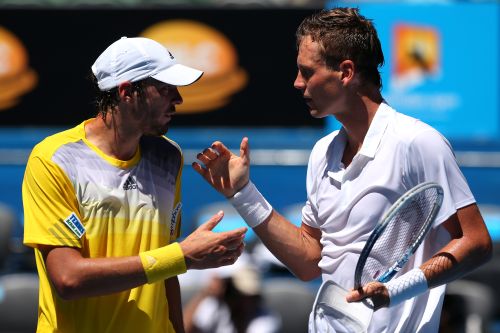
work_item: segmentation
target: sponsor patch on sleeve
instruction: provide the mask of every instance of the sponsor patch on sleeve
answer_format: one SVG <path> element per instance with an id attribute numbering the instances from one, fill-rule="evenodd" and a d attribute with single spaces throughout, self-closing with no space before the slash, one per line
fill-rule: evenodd
<path id="1" fill-rule="evenodd" d="M 83 225 L 74 212 L 73 211 L 65 220 L 64 218 L 64 222 L 69 229 L 79 238 L 81 238 L 85 232 L 85 229 Z"/>

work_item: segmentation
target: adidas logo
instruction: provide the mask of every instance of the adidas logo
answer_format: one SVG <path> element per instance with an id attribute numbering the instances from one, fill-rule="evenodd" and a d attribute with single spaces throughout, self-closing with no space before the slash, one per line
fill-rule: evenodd
<path id="1" fill-rule="evenodd" d="M 137 184 L 133 177 L 131 176 L 129 176 L 125 182 L 123 186 L 123 190 L 128 190 L 137 189 Z"/>

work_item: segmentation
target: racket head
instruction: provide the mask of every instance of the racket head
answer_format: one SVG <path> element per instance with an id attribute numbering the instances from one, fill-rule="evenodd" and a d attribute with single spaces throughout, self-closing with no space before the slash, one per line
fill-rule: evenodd
<path id="1" fill-rule="evenodd" d="M 387 282 L 403 267 L 422 242 L 437 216 L 443 200 L 443 188 L 435 182 L 426 182 L 417 185 L 401 196 L 389 209 L 378 223 L 370 235 L 360 255 L 355 272 L 355 283 L 354 288 L 356 289 L 372 281 Z"/>

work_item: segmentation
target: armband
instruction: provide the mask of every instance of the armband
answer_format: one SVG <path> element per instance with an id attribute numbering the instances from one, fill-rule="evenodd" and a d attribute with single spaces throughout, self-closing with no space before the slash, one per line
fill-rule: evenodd
<path id="1" fill-rule="evenodd" d="M 420 294 L 424 292 L 428 289 L 428 285 L 427 280 L 422 270 L 416 268 L 409 271 L 401 276 L 390 281 L 386 284 L 389 294 L 390 300 L 389 307 L 399 304 Z"/>
<path id="2" fill-rule="evenodd" d="M 172 277 L 186 272 L 187 270 L 184 255 L 179 243 L 173 243 L 163 247 L 148 251 L 142 252 L 139 255 L 149 284 Z"/>
<path id="3" fill-rule="evenodd" d="M 250 180 L 243 188 L 228 200 L 240 215 L 251 228 L 254 228 L 266 220 L 272 212 L 273 208 L 262 195 Z"/>

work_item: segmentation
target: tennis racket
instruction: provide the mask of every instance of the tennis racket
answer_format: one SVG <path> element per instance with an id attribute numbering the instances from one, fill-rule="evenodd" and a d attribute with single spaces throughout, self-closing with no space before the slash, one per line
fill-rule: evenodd
<path id="1" fill-rule="evenodd" d="M 443 190 L 441 186 L 432 182 L 425 182 L 414 187 L 401 196 L 389 209 L 375 227 L 362 250 L 356 266 L 354 280 L 354 288 L 358 289 L 370 282 L 377 281 L 384 283 L 392 279 L 405 265 L 418 248 L 430 229 L 440 209 L 443 199 Z M 319 313 L 329 315 L 337 320 L 341 330 L 357 332 L 366 332 L 373 312 L 373 304 L 370 298 L 359 302 L 348 303 L 345 299 L 348 291 L 332 281 L 327 280 L 323 283 L 318 292 L 313 309 L 313 332 L 317 332 L 315 317 Z"/>
<path id="2" fill-rule="evenodd" d="M 376 226 L 369 237 L 360 255 L 355 271 L 354 288 L 357 289 L 372 281 L 385 283 L 392 279 L 404 266 L 419 247 L 432 225 L 440 209 L 443 199 L 443 189 L 437 183 L 425 182 L 414 187 L 400 197 L 390 208 Z"/>

